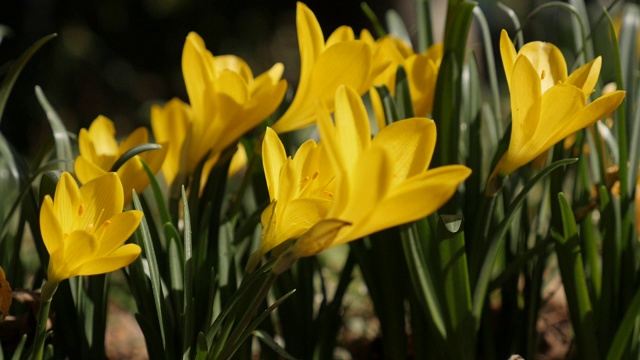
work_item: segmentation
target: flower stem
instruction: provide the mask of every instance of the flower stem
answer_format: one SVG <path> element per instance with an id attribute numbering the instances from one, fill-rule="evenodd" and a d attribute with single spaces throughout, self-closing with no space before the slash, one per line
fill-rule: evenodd
<path id="1" fill-rule="evenodd" d="M 31 360 L 41 360 L 43 357 L 44 345 L 46 338 L 46 328 L 48 320 L 50 307 L 53 296 L 57 289 L 58 282 L 46 282 L 42 287 L 40 308 L 39 312 L 33 349 Z"/>

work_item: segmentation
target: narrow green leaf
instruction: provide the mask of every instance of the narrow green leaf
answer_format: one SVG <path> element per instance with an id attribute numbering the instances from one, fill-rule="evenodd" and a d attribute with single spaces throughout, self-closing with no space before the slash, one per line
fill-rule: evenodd
<path id="1" fill-rule="evenodd" d="M 562 218 L 563 230 L 563 235 L 554 234 L 557 255 L 568 304 L 570 316 L 573 327 L 578 353 L 581 359 L 599 359 L 598 344 L 598 338 L 596 337 L 594 315 L 592 309 L 585 277 L 577 226 L 572 210 L 563 193 L 559 193 L 558 196 Z"/>
<path id="2" fill-rule="evenodd" d="M 164 350 L 163 341 L 158 333 L 156 328 L 152 324 L 152 322 L 141 314 L 136 312 L 135 317 L 139 326 L 144 335 L 146 346 L 148 353 L 150 359 L 170 359 L 170 354 L 167 354 Z"/>
<path id="3" fill-rule="evenodd" d="M 521 30 L 522 26 L 518 16 L 513 9 L 498 1 L 497 6 L 507 14 L 513 23 L 514 27 L 517 31 L 516 41 L 517 45 L 517 49 L 521 48 L 524 44 L 524 40 L 523 35 Z"/>
<path id="4" fill-rule="evenodd" d="M 265 310 L 250 323 L 246 328 L 242 335 L 236 343 L 232 346 L 230 351 L 225 352 L 229 357 L 233 355 L 247 338 L 252 334 L 259 324 L 267 318 L 272 312 L 292 295 L 297 291 L 293 289 L 278 299 Z"/>
<path id="5" fill-rule="evenodd" d="M 409 118 L 414 117 L 414 112 L 412 100 L 410 91 L 409 82 L 407 78 L 406 72 L 402 66 L 398 66 L 396 73 L 396 94 L 395 101 L 397 112 L 399 119 L 405 119 Z"/>
<path id="6" fill-rule="evenodd" d="M 6 75 L 0 84 L 0 121 L 2 120 L 6 104 L 10 93 L 19 75 L 30 58 L 45 44 L 58 35 L 54 33 L 46 36 L 42 38 L 35 43 L 21 55 L 11 67 Z"/>
<path id="7" fill-rule="evenodd" d="M 416 13 L 417 19 L 416 23 L 417 29 L 417 48 L 419 53 L 421 53 L 428 49 L 434 42 L 433 37 L 433 33 L 431 23 L 431 17 L 430 0 L 416 0 Z"/>
<path id="8" fill-rule="evenodd" d="M 637 333 L 636 324 L 640 315 L 640 290 L 637 290 L 628 308 L 627 308 L 624 316 L 618 327 L 606 357 L 607 360 L 618 360 L 623 359 L 623 357 L 628 348 L 628 343 L 633 333 Z M 635 352 L 639 352 L 637 348 Z"/>
<path id="9" fill-rule="evenodd" d="M 503 219 L 497 227 L 495 231 L 490 237 L 486 251 L 484 251 L 479 255 L 483 255 L 480 268 L 471 267 L 471 274 L 479 274 L 476 278 L 472 278 L 473 300 L 472 313 L 477 322 L 477 326 L 482 315 L 482 311 L 491 279 L 493 269 L 500 247 L 514 215 L 523 203 L 528 193 L 536 183 L 549 175 L 554 170 L 560 167 L 575 163 L 578 159 L 564 159 L 555 162 L 549 165 L 530 180 L 511 203 Z M 475 265 L 472 261 L 471 266 Z"/>
<path id="10" fill-rule="evenodd" d="M 193 285 L 194 280 L 193 275 L 192 236 L 191 223 L 191 217 L 186 193 L 184 185 L 181 190 L 182 191 L 184 230 L 183 234 L 184 240 L 184 277 L 183 281 L 184 289 L 184 311 L 183 348 L 183 358 L 189 355 L 189 348 L 193 342 L 194 312 Z M 201 336 L 203 337 L 205 349 L 208 349 L 206 340 L 201 331 L 198 335 L 198 346 L 197 351 L 200 352 L 200 346 Z"/>
<path id="11" fill-rule="evenodd" d="M 439 296 L 435 286 L 437 279 L 429 268 L 428 260 L 420 241 L 429 241 L 430 234 L 424 228 L 427 221 L 423 219 L 418 222 L 406 227 L 403 227 L 401 233 L 405 257 L 408 267 L 412 284 L 421 306 L 425 312 L 432 320 L 438 332 L 443 339 L 447 339 L 447 329 L 443 315 L 443 310 L 439 301 Z M 419 222 L 423 225 L 419 227 Z"/>
<path id="12" fill-rule="evenodd" d="M 165 317 L 163 306 L 164 297 L 162 291 L 161 282 L 161 278 L 152 238 L 151 237 L 148 225 L 145 217 L 143 217 L 139 227 L 135 232 L 136 242 L 142 247 L 149 266 L 149 272 L 158 322 L 160 329 L 159 329 L 162 341 L 162 348 L 167 349 L 166 335 L 166 331 L 164 327 Z M 142 206 L 137 194 L 132 190 L 134 207 L 136 210 L 143 211 Z"/>
<path id="13" fill-rule="evenodd" d="M 444 296 L 448 317 L 447 342 L 450 353 L 453 357 L 470 359 L 474 358 L 475 348 L 474 336 L 475 330 L 474 320 L 471 316 L 471 296 L 465 247 L 463 220 L 461 215 L 443 215 L 439 217 L 437 230 L 438 234 L 439 256 L 441 260 L 441 273 L 444 280 Z"/>
<path id="14" fill-rule="evenodd" d="M 155 202 L 158 208 L 160 217 L 162 223 L 168 223 L 172 224 L 171 217 L 168 207 L 163 195 L 162 191 L 155 175 L 146 162 L 142 159 L 140 159 L 144 169 L 150 181 L 150 186 L 152 190 L 154 197 Z M 148 145 L 157 145 L 155 144 L 145 144 Z M 177 231 L 174 225 L 173 229 Z M 157 150 L 160 147 L 156 147 Z"/>
<path id="15" fill-rule="evenodd" d="M 410 45 L 411 43 L 411 38 L 408 31 L 406 26 L 401 16 L 395 11 L 395 10 L 391 9 L 386 12 L 385 16 L 387 27 L 389 34 L 393 35 L 399 38 L 405 42 Z"/>
<path id="16" fill-rule="evenodd" d="M 125 163 L 132 158 L 141 153 L 148 151 L 157 150 L 162 148 L 162 146 L 158 144 L 150 143 L 138 145 L 130 149 L 118 158 L 114 163 L 109 172 L 115 172 Z"/>
<path id="17" fill-rule="evenodd" d="M 46 115 L 53 133 L 54 140 L 56 151 L 56 158 L 63 161 L 61 164 L 61 170 L 66 171 L 73 171 L 73 158 L 71 144 L 67 130 L 59 116 L 55 110 L 48 101 L 44 93 L 40 87 L 36 85 L 35 90 L 38 100 Z"/>
<path id="18" fill-rule="evenodd" d="M 361 8 L 365 15 L 370 21 L 374 29 L 374 31 L 378 37 L 386 36 L 386 32 L 375 13 L 373 11 L 366 2 L 361 2 Z"/>
<path id="19" fill-rule="evenodd" d="M 206 360 L 207 358 L 208 350 L 206 338 L 202 332 L 199 332 L 197 336 L 196 349 L 196 354 L 195 359 L 198 360 Z"/>
<path id="20" fill-rule="evenodd" d="M 281 357 L 290 360 L 297 360 L 285 351 L 281 346 L 277 344 L 273 338 L 264 331 L 260 330 L 255 330 L 252 334 L 268 346 L 273 350 Z"/>
<path id="21" fill-rule="evenodd" d="M 381 98 L 386 120 L 387 125 L 388 125 L 400 119 L 400 117 L 394 100 L 386 85 L 383 85 L 375 88 Z"/>
<path id="22" fill-rule="evenodd" d="M 28 334 L 24 334 L 21 338 L 21 339 L 15 349 L 13 355 L 11 359 L 14 360 L 21 360 L 23 357 L 24 346 L 25 346 L 28 336 Z M 0 352 L 0 356 L 2 356 L 3 358 L 3 356 Z"/>
<path id="23" fill-rule="evenodd" d="M 478 5 L 473 9 L 473 13 L 481 30 L 483 49 L 483 53 L 485 54 L 486 68 L 489 81 L 489 85 L 491 93 L 491 100 L 490 105 L 494 115 L 498 119 L 502 119 L 501 108 L 501 98 L 499 92 L 496 68 L 496 63 L 494 58 L 493 43 L 489 26 L 482 10 Z M 497 130 L 498 134 L 502 132 L 501 123 L 499 120 Z"/>

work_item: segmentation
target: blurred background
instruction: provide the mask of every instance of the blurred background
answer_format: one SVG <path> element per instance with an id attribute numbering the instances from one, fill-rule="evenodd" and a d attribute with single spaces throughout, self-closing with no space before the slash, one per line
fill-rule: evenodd
<path id="1" fill-rule="evenodd" d="M 187 100 L 181 72 L 181 56 L 184 40 L 189 31 L 199 32 L 214 55 L 234 54 L 246 59 L 255 75 L 267 70 L 277 61 L 285 64 L 285 78 L 290 82 L 290 93 L 296 84 L 299 70 L 299 59 L 295 26 L 295 0 L 217 0 L 1 0 L 0 5 L 0 24 L 8 27 L 11 33 L 0 42 L 0 78 L 6 73 L 11 60 L 15 59 L 32 44 L 47 34 L 58 33 L 57 37 L 37 52 L 18 79 L 1 122 L 0 129 L 18 151 L 26 155 L 34 154 L 50 135 L 49 125 L 34 93 L 34 85 L 40 86 L 71 132 L 87 127 L 96 116 L 102 114 L 115 121 L 118 135 L 127 134 L 132 128 L 149 123 L 149 108 L 152 103 L 166 101 L 175 96 Z M 370 23 L 361 9 L 360 0 L 311 0 L 306 2 L 316 15 L 326 35 L 342 24 L 351 25 L 357 33 L 363 28 L 371 28 Z M 573 40 L 570 31 L 562 31 L 570 26 L 568 15 L 557 10 L 545 12 L 546 22 L 536 20 L 537 28 L 525 28 L 525 32 L 535 32 L 537 39 L 565 37 L 569 43 Z M 388 9 L 395 9 L 404 18 L 411 35 L 415 36 L 415 0 L 368 0 L 368 4 L 381 20 Z M 480 6 L 489 20 L 495 42 L 502 27 L 512 29 L 511 21 L 496 5 L 497 1 L 481 1 Z M 441 38 L 446 1 L 431 1 L 435 38 Z M 543 1 L 512 1 L 502 1 L 523 18 Z M 479 40 L 470 39 L 471 46 L 480 49 Z M 593 0 L 591 5 L 601 8 L 601 3 Z"/>

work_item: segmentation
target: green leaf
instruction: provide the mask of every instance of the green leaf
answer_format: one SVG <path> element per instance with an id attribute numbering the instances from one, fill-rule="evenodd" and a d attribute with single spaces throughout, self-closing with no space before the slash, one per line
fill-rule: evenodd
<path id="1" fill-rule="evenodd" d="M 401 39 L 407 44 L 411 45 L 411 38 L 408 31 L 406 26 L 401 16 L 395 10 L 391 9 L 386 12 L 385 17 L 389 34 L 393 35 Z"/>
<path id="2" fill-rule="evenodd" d="M 386 35 L 386 31 L 385 30 L 381 24 L 378 18 L 373 11 L 366 2 L 362 2 L 361 4 L 361 8 L 365 15 L 370 21 L 374 29 L 374 31 L 378 37 L 381 37 Z"/>
<path id="3" fill-rule="evenodd" d="M 404 69 L 401 65 L 397 67 L 396 76 L 396 96 L 395 101 L 397 112 L 399 119 L 405 119 L 410 118 L 415 116 L 413 106 L 408 79 Z"/>
<path id="4" fill-rule="evenodd" d="M 411 280 L 419 302 L 424 311 L 433 322 L 442 339 L 447 339 L 447 325 L 445 325 L 444 312 L 439 300 L 440 296 L 436 286 L 439 278 L 432 271 L 426 254 L 430 249 L 422 246 L 421 242 L 433 241 L 428 231 L 427 219 L 423 219 L 409 226 L 402 228 L 401 234 L 405 257 L 409 270 Z"/>
<path id="5" fill-rule="evenodd" d="M 554 170 L 560 167 L 575 163 L 578 159 L 563 159 L 555 162 L 549 165 L 530 180 L 511 203 L 508 208 L 503 219 L 490 237 L 485 251 L 474 253 L 471 255 L 480 260 L 471 261 L 471 274 L 479 274 L 474 279 L 472 276 L 473 302 L 472 311 L 475 319 L 480 320 L 483 308 L 497 255 L 505 235 L 514 216 L 522 205 L 528 193 L 536 183 L 549 175 Z M 480 325 L 478 320 L 476 326 Z"/>
<path id="6" fill-rule="evenodd" d="M 628 348 L 628 342 L 632 334 L 637 333 L 637 327 L 636 325 L 640 316 L 640 290 L 637 290 L 619 325 L 616 332 L 606 357 L 607 360 L 618 360 L 623 359 L 623 357 Z"/>
<path id="7" fill-rule="evenodd" d="M 478 6 L 473 9 L 473 13 L 481 31 L 482 36 L 483 52 L 485 56 L 487 74 L 489 81 L 489 85 L 491 92 L 491 108 L 497 119 L 502 119 L 501 108 L 501 100 L 498 87 L 498 83 L 496 71 L 496 63 L 494 57 L 493 44 L 490 31 L 489 26 L 482 10 L 479 6 Z M 500 133 L 502 132 L 500 120 L 497 123 L 498 127 L 497 132 Z"/>
<path id="8" fill-rule="evenodd" d="M 3 116 L 5 107 L 10 93 L 19 75 L 30 58 L 45 44 L 58 35 L 56 34 L 51 34 L 42 38 L 35 43 L 20 56 L 15 63 L 13 63 L 9 71 L 0 84 L 0 122 Z"/>
<path id="9" fill-rule="evenodd" d="M 474 358 L 475 348 L 475 329 L 474 320 L 471 315 L 471 296 L 465 248 L 465 242 L 462 215 L 441 215 L 439 219 L 437 228 L 439 253 L 443 283 L 444 296 L 448 318 L 447 323 L 447 342 L 450 354 L 455 357 L 469 359 Z"/>
<path id="10" fill-rule="evenodd" d="M 183 281 L 184 289 L 184 317 L 183 342 L 183 357 L 188 355 L 188 349 L 193 341 L 194 313 L 193 284 L 194 280 L 193 275 L 192 236 L 191 223 L 191 219 L 186 192 L 183 185 L 182 190 L 184 229 L 183 235 L 184 239 L 184 277 Z M 206 337 L 200 332 L 197 339 L 198 344 L 197 351 L 200 351 L 201 340 L 204 340 L 205 349 L 208 349 L 207 344 Z"/>
<path id="11" fill-rule="evenodd" d="M 164 298 L 161 285 L 161 277 L 153 243 L 147 222 L 145 217 L 143 217 L 139 226 L 135 233 L 136 242 L 143 248 L 145 256 L 148 262 L 149 272 L 153 294 L 154 303 L 155 303 L 157 319 L 159 324 L 159 329 L 162 341 L 162 349 L 167 349 L 166 332 L 164 325 L 165 321 L 165 314 L 163 310 L 163 304 Z M 133 202 L 135 210 L 143 211 L 138 195 L 133 191 Z"/>
<path id="12" fill-rule="evenodd" d="M 273 350 L 281 357 L 290 360 L 297 360 L 285 351 L 281 346 L 277 344 L 273 338 L 264 331 L 260 330 L 255 330 L 252 334 L 268 346 Z"/>
<path id="13" fill-rule="evenodd" d="M 168 223 L 172 225 L 177 234 L 177 231 L 171 221 L 171 216 L 169 211 L 161 189 L 159 184 L 155 175 L 146 162 L 142 159 L 140 159 L 144 169 L 150 181 L 150 186 L 152 190 L 154 197 L 155 202 L 157 206 L 160 217 L 162 223 L 166 224 Z M 155 149 L 159 149 L 161 145 L 157 145 L 159 147 L 154 147 Z M 144 144 L 147 145 L 155 145 L 157 144 Z M 123 163 L 127 161 L 125 160 Z"/>
<path id="14" fill-rule="evenodd" d="M 150 321 L 141 314 L 136 312 L 135 317 L 139 326 L 144 335 L 146 346 L 148 353 L 150 359 L 169 359 L 171 354 L 167 354 L 164 350 L 163 341 L 160 335 Z"/>
<path id="15" fill-rule="evenodd" d="M 417 19 L 416 23 L 417 29 L 417 40 L 418 44 L 417 49 L 421 53 L 428 49 L 434 42 L 433 37 L 433 33 L 431 23 L 431 19 L 430 0 L 416 0 L 416 13 Z"/>
<path id="16" fill-rule="evenodd" d="M 198 360 L 203 360 L 207 359 L 208 350 L 206 338 L 202 332 L 199 332 L 197 337 L 196 348 L 196 354 L 195 359 Z M 189 357 L 185 357 L 183 358 L 187 358 Z"/>
<path id="17" fill-rule="evenodd" d="M 578 354 L 581 359 L 599 359 L 598 344 L 598 338 L 596 337 L 594 315 L 592 309 L 585 277 L 577 225 L 572 210 L 563 193 L 559 193 L 558 196 L 562 218 L 563 230 L 563 236 L 553 232 L 553 236 L 556 241 L 556 250 L 558 257 L 558 261 L 567 298 L 571 320 L 575 334 L 575 342 L 577 346 Z"/>
<path id="18" fill-rule="evenodd" d="M 385 115 L 386 123 L 388 125 L 400 119 L 400 117 L 394 100 L 386 85 L 382 85 L 375 87 L 381 99 Z"/>
<path id="19" fill-rule="evenodd" d="M 149 143 L 145 144 L 138 145 L 130 149 L 118 158 L 114 163 L 112 167 L 109 171 L 112 172 L 117 172 L 117 170 L 129 160 L 139 154 L 148 151 L 157 150 L 162 148 L 162 146 L 158 144 Z"/>
<path id="20" fill-rule="evenodd" d="M 38 85 L 35 88 L 36 95 L 41 106 L 45 112 L 53 133 L 56 152 L 56 158 L 63 161 L 61 165 L 61 170 L 66 171 L 73 171 L 73 158 L 71 144 L 67 130 L 59 116 L 55 110 L 48 101 L 42 90 Z"/>
<path id="21" fill-rule="evenodd" d="M 28 334 L 24 334 L 21 338 L 21 339 L 15 349 L 12 357 L 11 360 L 21 360 L 23 357 L 24 346 L 25 346 L 28 336 Z M 2 356 L 2 352 L 0 352 L 0 356 Z"/>

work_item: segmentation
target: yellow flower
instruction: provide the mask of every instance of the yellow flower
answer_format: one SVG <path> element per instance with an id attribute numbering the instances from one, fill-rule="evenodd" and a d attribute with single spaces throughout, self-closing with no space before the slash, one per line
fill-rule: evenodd
<path id="1" fill-rule="evenodd" d="M 58 182 L 53 200 L 47 195 L 44 199 L 40 213 L 40 224 L 43 241 L 50 256 L 47 274 L 48 281 L 55 284 L 65 279 L 77 276 L 101 274 L 119 269 L 132 263 L 139 255 L 141 251 L 140 246 L 133 244 L 122 245 L 136 229 L 142 218 L 142 212 L 135 210 L 123 212 L 123 190 L 119 177 L 114 173 L 108 173 L 88 182 L 79 189 L 71 174 L 64 172 Z"/>
<path id="2" fill-rule="evenodd" d="M 12 290 L 8 281 L 7 280 L 3 269 L 0 266 L 0 320 L 4 320 L 9 313 L 9 309 L 12 302 Z"/>
<path id="3" fill-rule="evenodd" d="M 428 170 L 436 140 L 436 127 L 432 120 L 425 118 L 411 118 L 396 122 L 386 127 L 371 140 L 369 121 L 366 110 L 358 94 L 348 87 L 340 87 L 336 94 L 335 126 L 327 109 L 320 109 L 318 123 L 322 143 L 326 150 L 327 155 L 324 161 L 328 161 L 336 174 L 333 200 L 325 217 L 309 231 L 319 236 L 303 236 L 296 242 L 291 251 L 294 257 L 311 256 L 326 248 L 342 244 L 388 228 L 420 219 L 436 211 L 455 193 L 459 184 L 470 175 L 471 170 L 461 165 L 450 165 Z"/>
<path id="4" fill-rule="evenodd" d="M 392 35 L 382 37 L 376 41 L 367 30 L 363 30 L 360 37 L 374 48 L 373 55 L 373 86 L 380 86 L 385 85 L 395 97 L 396 75 L 399 65 L 404 67 L 407 77 L 415 116 L 425 117 L 432 113 L 435 88 L 439 69 L 443 54 L 443 47 L 441 43 L 433 45 L 422 54 L 415 54 L 410 46 Z M 379 129 L 385 128 L 386 124 L 381 98 L 375 88 L 371 88 L 369 92 Z"/>
<path id="5" fill-rule="evenodd" d="M 170 149 L 169 162 L 163 169 L 167 182 L 171 184 L 178 174 L 187 175 L 192 173 L 198 164 L 208 152 L 211 157 L 216 157 L 226 148 L 248 131 L 255 127 L 277 109 L 283 98 L 286 90 L 286 80 L 281 80 L 283 65 L 278 63 L 266 72 L 255 78 L 246 62 L 237 56 L 229 55 L 214 57 L 206 48 L 204 41 L 198 34 L 192 32 L 188 34 L 183 50 L 182 69 L 190 105 L 174 98 L 163 107 L 153 106 L 151 120 L 154 135 L 158 141 L 168 141 Z"/>
<path id="6" fill-rule="evenodd" d="M 315 122 L 315 114 L 316 102 L 322 102 L 331 112 L 334 107 L 334 95 L 337 87 L 343 84 L 353 87 L 361 96 L 371 87 L 371 69 L 372 65 L 371 50 L 368 44 L 360 40 L 354 40 L 354 34 L 351 28 L 343 26 L 334 31 L 325 43 L 323 34 L 319 24 L 313 12 L 303 3 L 297 2 L 297 8 L 296 19 L 300 57 L 300 77 L 298 88 L 291 104 L 283 116 L 274 124 L 273 128 L 278 134 L 295 130 L 311 125 Z"/>
<path id="7" fill-rule="evenodd" d="M 259 250 L 253 254 L 248 268 L 252 269 L 262 255 L 285 242 L 299 237 L 321 220 L 325 218 L 333 197 L 333 180 L 335 176 L 330 164 L 326 159 L 326 155 L 323 145 L 312 140 L 308 140 L 300 146 L 293 158 L 286 156 L 284 147 L 274 130 L 267 128 L 262 145 L 263 163 L 270 199 L 270 204 L 262 213 L 261 220 L 263 227 L 262 241 Z"/>
<path id="8" fill-rule="evenodd" d="M 587 105 L 587 99 L 593 93 L 601 68 L 601 56 L 579 68 L 569 75 L 564 57 L 558 48 L 552 44 L 538 41 L 525 44 L 518 53 L 504 29 L 501 34 L 500 46 L 503 63 L 511 97 L 512 129 L 509 148 L 496 169 L 502 175 L 507 175 L 529 162 L 567 136 L 592 124 L 615 110 L 623 100 L 625 95 L 625 91 L 615 91 L 600 97 Z"/>
<path id="9" fill-rule="evenodd" d="M 79 156 L 75 159 L 74 168 L 76 175 L 81 183 L 86 183 L 110 172 L 115 162 L 129 150 L 138 145 L 149 143 L 149 134 L 147 128 L 141 127 L 132 132 L 119 146 L 115 136 L 115 128 L 113 122 L 104 116 L 98 116 L 92 123 L 88 129 L 81 129 L 78 137 L 79 149 Z M 139 193 L 147 187 L 150 181 L 144 170 L 140 159 L 144 160 L 155 174 L 160 170 L 166 154 L 166 146 L 162 146 L 161 149 L 143 152 L 124 163 L 117 171 L 124 188 L 124 204 L 130 204 L 132 197 L 132 189 Z"/>

